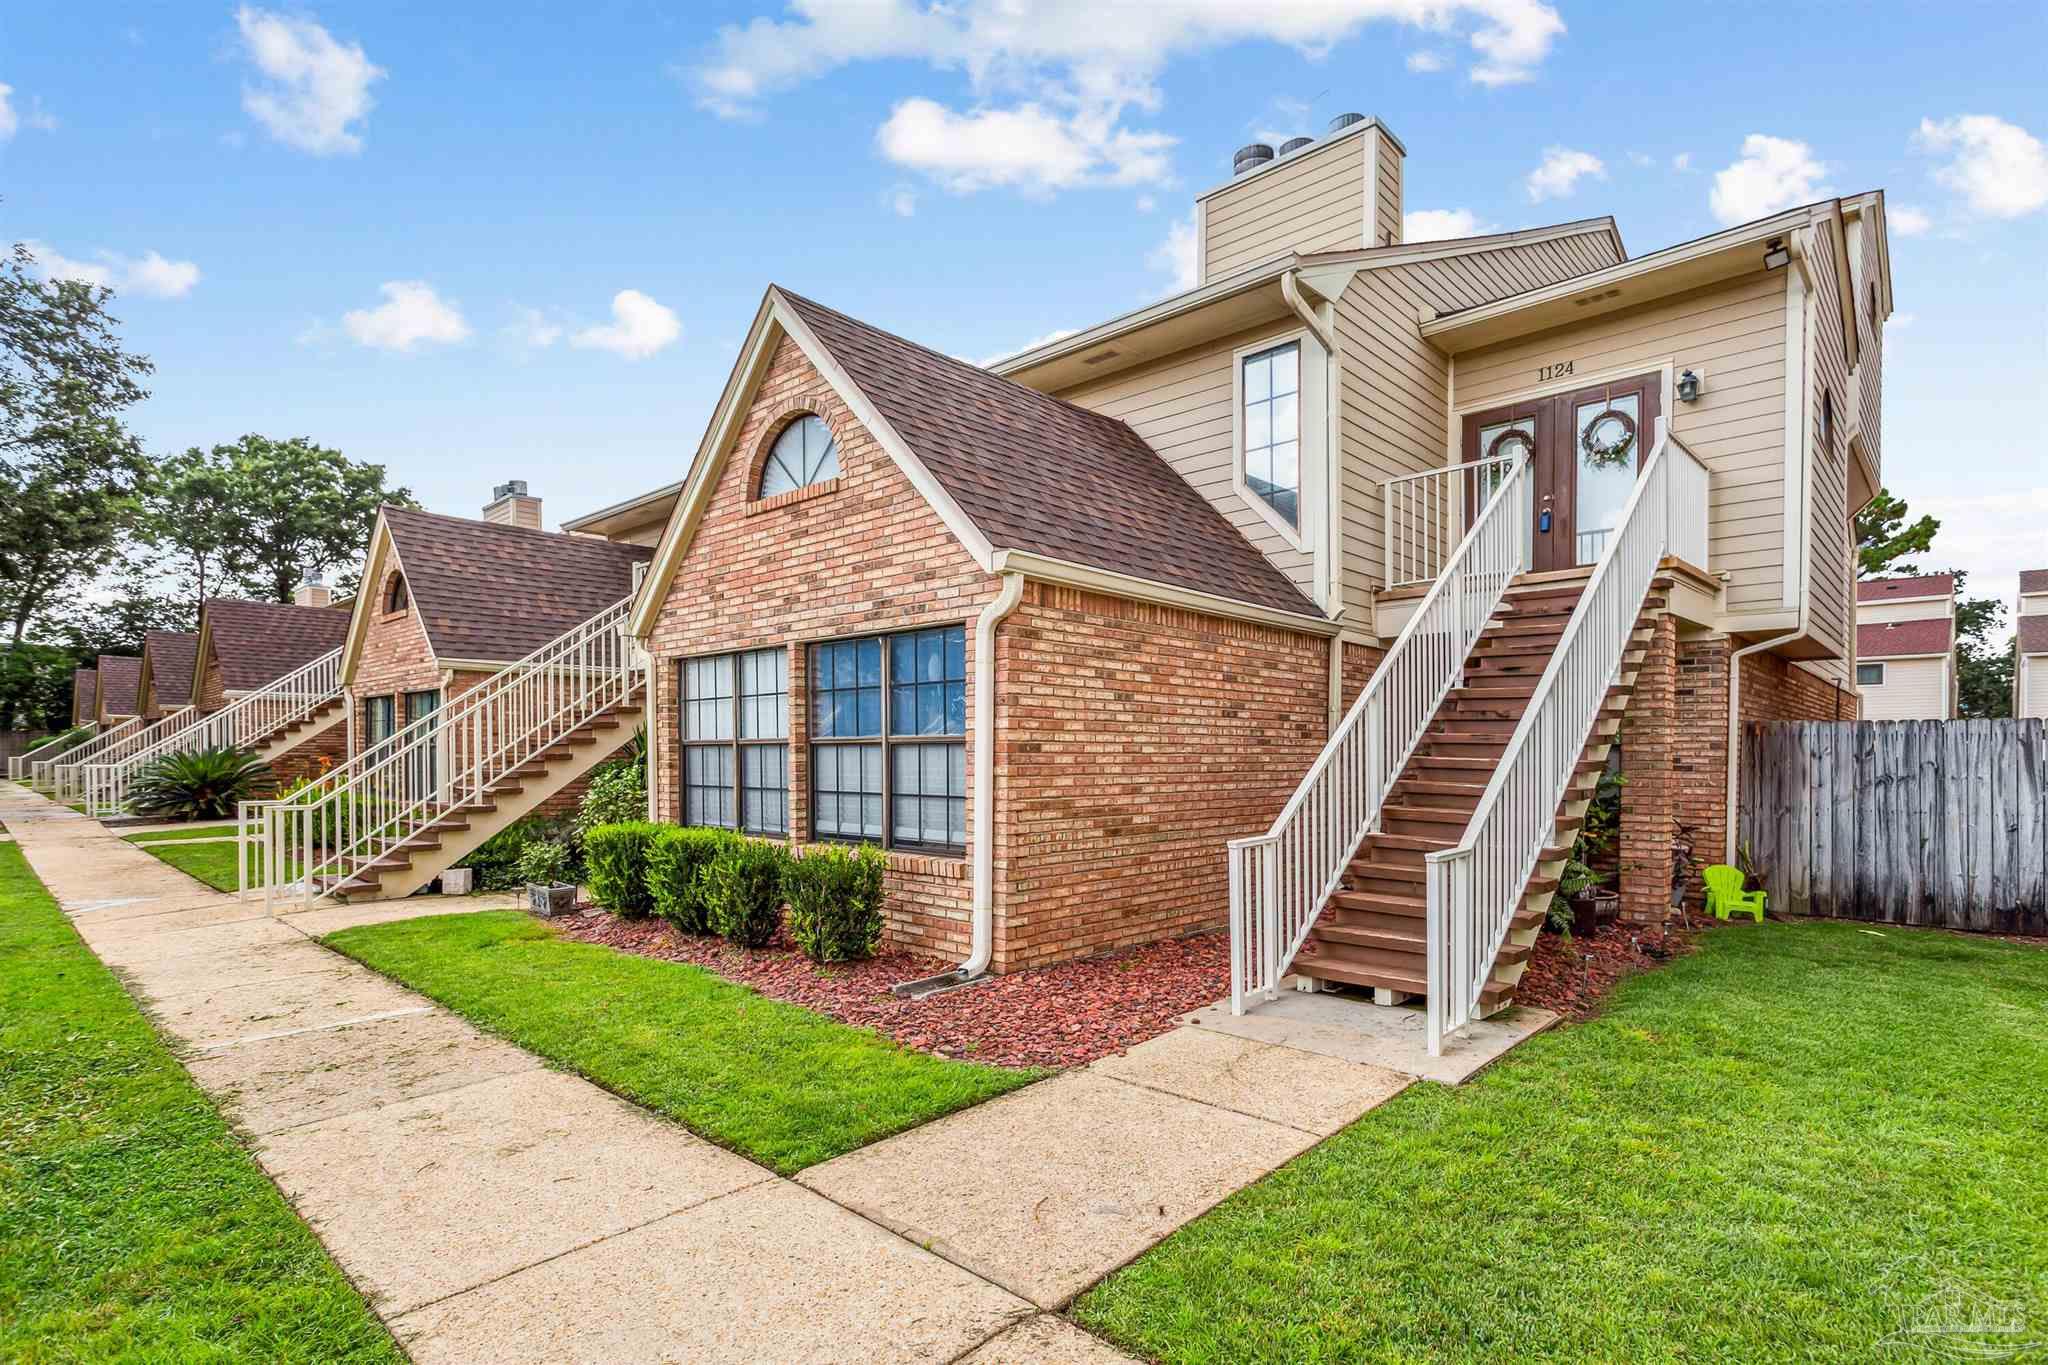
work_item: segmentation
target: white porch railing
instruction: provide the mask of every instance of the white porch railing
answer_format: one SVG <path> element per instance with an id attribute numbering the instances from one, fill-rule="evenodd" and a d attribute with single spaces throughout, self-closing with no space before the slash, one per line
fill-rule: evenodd
<path id="1" fill-rule="evenodd" d="M 122 812 L 133 782 L 145 767 L 168 754 L 222 746 L 254 748 L 285 727 L 304 720 L 340 698 L 340 648 L 336 649 L 215 711 L 195 718 L 180 728 L 119 759 L 83 765 L 84 800 L 89 814 L 98 817 Z"/>
<path id="2" fill-rule="evenodd" d="M 1508 477 L 1517 457 L 1505 456 L 1457 464 L 1391 479 L 1383 486 L 1385 582 L 1390 587 L 1432 581 L 1441 574 L 1450 557 L 1462 543 L 1474 510 L 1485 507 L 1492 493 Z"/>
<path id="3" fill-rule="evenodd" d="M 10 756 L 8 760 L 8 776 L 10 780 L 19 782 L 32 779 L 32 765 L 39 763 L 49 764 L 61 761 L 66 754 L 92 741 L 96 736 L 96 729 L 92 729 L 69 745 L 53 744 L 46 740 L 39 748 L 33 748 L 21 754 Z"/>
<path id="4" fill-rule="evenodd" d="M 622 630 L 631 599 L 626 597 L 456 698 L 283 799 L 244 803 L 239 814 L 243 888 L 261 887 L 273 912 L 281 900 L 308 903 L 457 810 L 485 803 L 491 788 L 569 733 L 639 693 L 644 678 L 637 644 Z"/>
<path id="5" fill-rule="evenodd" d="M 176 709 L 153 721 L 139 716 L 109 730 L 97 741 L 76 749 L 48 769 L 56 798 L 64 803 L 79 803 L 84 799 L 85 767 L 90 764 L 117 762 L 182 729 L 199 717 L 195 707 L 188 705 Z"/>
<path id="6" fill-rule="evenodd" d="M 1553 838 L 1557 810 L 1609 690 L 1618 679 L 1641 609 L 1661 560 L 1680 546 L 1699 547 L 1696 562 L 1704 567 L 1708 509 L 1706 468 L 1660 425 L 1659 438 L 1524 714 L 1458 846 L 1427 855 L 1427 1004 L 1429 1052 L 1438 1055 L 1444 1035 L 1470 1022 L 1538 858 Z"/>
<path id="7" fill-rule="evenodd" d="M 1518 461 L 1505 479 L 1497 481 L 1474 526 L 1450 554 L 1446 565 L 1266 835 L 1230 841 L 1228 850 L 1233 1012 L 1242 1013 L 1249 997 L 1271 997 L 1366 835 L 1377 827 L 1383 800 L 1450 688 L 1461 678 L 1467 657 L 1510 582 L 1528 563 L 1533 474 L 1526 461 Z"/>

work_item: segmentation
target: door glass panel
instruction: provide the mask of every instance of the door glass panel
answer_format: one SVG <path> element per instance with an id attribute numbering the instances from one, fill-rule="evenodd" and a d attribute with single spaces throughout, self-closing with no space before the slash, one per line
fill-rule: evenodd
<path id="1" fill-rule="evenodd" d="M 1640 456 L 1640 394 L 1631 393 L 1575 404 L 1573 426 L 1576 469 L 1575 507 L 1575 564 L 1595 564 L 1604 553 L 1632 489 Z"/>
<path id="2" fill-rule="evenodd" d="M 1505 479 L 1518 459 L 1528 458 L 1534 455 L 1535 423 L 1534 418 L 1521 418 L 1513 421 L 1493 424 L 1481 428 L 1478 443 L 1479 458 L 1482 462 L 1475 471 L 1475 504 L 1481 507 Z"/>

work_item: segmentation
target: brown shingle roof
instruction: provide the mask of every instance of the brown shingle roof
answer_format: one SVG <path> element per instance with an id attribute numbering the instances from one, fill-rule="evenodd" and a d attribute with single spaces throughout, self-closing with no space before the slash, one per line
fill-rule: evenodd
<path id="1" fill-rule="evenodd" d="M 2022 570 L 2019 576 L 2019 591 L 2024 594 L 2048 593 L 2048 569 Z"/>
<path id="2" fill-rule="evenodd" d="M 221 668 L 223 689 L 240 693 L 261 688 L 339 647 L 345 639 L 351 613 L 346 607 L 306 607 L 274 603 L 212 598 L 203 605 L 202 613 L 213 656 Z"/>
<path id="3" fill-rule="evenodd" d="M 592 538 L 513 527 L 395 507 L 382 509 L 416 608 L 437 658 L 507 662 L 518 659 L 631 593 L 633 565 L 651 559 L 653 549 Z"/>
<path id="4" fill-rule="evenodd" d="M 80 724 L 92 720 L 97 715 L 97 674 L 95 669 L 81 667 L 74 670 L 72 724 Z"/>
<path id="5" fill-rule="evenodd" d="M 113 716 L 139 715 L 137 699 L 141 660 L 139 656 L 116 656 L 98 655 L 96 666 L 97 682 L 106 714 Z"/>
<path id="6" fill-rule="evenodd" d="M 1880 602 L 1901 599 L 1952 595 L 1955 588 L 1955 577 L 1949 573 L 1869 580 L 1857 583 L 1857 599 L 1859 603 Z"/>
<path id="7" fill-rule="evenodd" d="M 150 631 L 145 633 L 143 657 L 148 661 L 151 691 L 158 706 L 167 710 L 188 706 L 192 700 L 198 640 L 197 633 Z"/>
<path id="8" fill-rule="evenodd" d="M 1297 614 L 1322 616 L 1310 600 L 1127 425 L 896 337 L 811 301 L 780 290 L 789 304 L 993 547 L 1029 552 Z"/>
<path id="9" fill-rule="evenodd" d="M 2019 652 L 2023 654 L 2037 654 L 2048 653 L 2048 614 L 2035 613 L 2020 616 L 2017 621 L 2017 633 Z"/>
<path id="10" fill-rule="evenodd" d="M 1857 658 L 1862 659 L 1938 654 L 1947 652 L 1952 646 L 1951 620 L 1946 617 L 1928 619 L 1859 625 L 1857 632 Z"/>

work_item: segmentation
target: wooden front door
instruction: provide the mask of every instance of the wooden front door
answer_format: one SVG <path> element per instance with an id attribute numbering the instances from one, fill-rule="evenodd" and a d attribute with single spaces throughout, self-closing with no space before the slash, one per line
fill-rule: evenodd
<path id="1" fill-rule="evenodd" d="M 1466 416 L 1463 429 L 1464 457 L 1467 462 L 1529 456 L 1534 476 L 1532 568 L 1540 572 L 1596 563 L 1605 551 L 1652 442 L 1660 409 L 1661 380 L 1658 374 L 1647 374 L 1532 399 Z M 1474 509 L 1496 476 L 1483 468 L 1467 490 L 1468 509 Z"/>

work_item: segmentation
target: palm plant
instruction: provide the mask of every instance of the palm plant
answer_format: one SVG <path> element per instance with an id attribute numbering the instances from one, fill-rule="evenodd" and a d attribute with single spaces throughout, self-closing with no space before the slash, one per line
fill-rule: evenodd
<path id="1" fill-rule="evenodd" d="M 252 752 L 228 744 L 168 754 L 153 761 L 137 776 L 128 803 L 134 812 L 170 818 L 199 820 L 223 818 L 234 813 L 239 802 L 267 797 L 275 786 L 269 766 Z"/>

